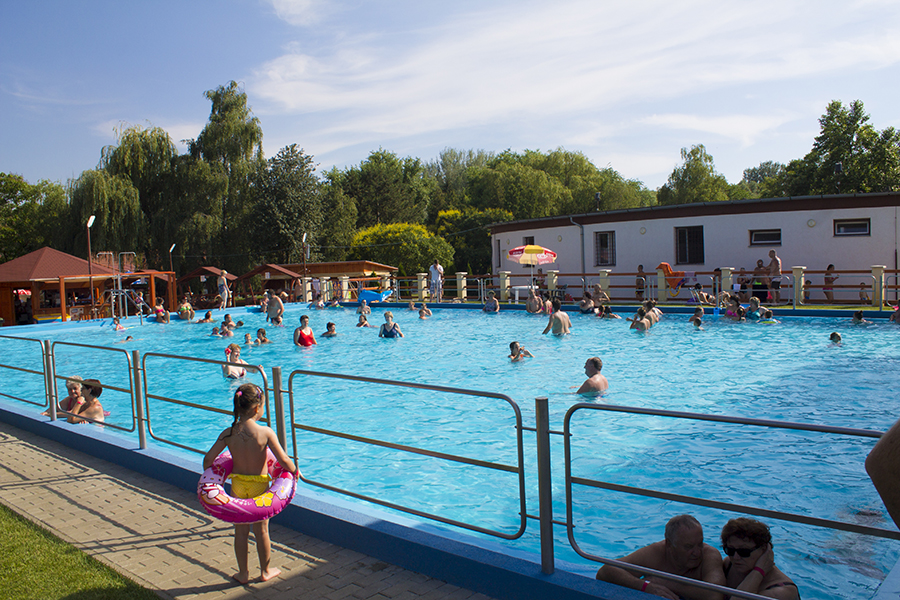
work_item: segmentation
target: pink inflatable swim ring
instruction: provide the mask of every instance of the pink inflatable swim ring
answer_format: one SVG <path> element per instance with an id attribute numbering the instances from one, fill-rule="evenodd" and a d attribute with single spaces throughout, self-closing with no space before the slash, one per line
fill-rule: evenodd
<path id="1" fill-rule="evenodd" d="M 244 524 L 260 522 L 276 515 L 290 503 L 296 491 L 296 481 L 293 475 L 282 467 L 270 450 L 267 449 L 267 469 L 272 481 L 266 492 L 254 498 L 244 499 L 232 497 L 225 492 L 224 483 L 232 471 L 233 465 L 232 456 L 227 450 L 217 457 L 210 468 L 205 470 L 198 483 L 198 497 L 202 506 L 211 516 L 230 523 Z"/>

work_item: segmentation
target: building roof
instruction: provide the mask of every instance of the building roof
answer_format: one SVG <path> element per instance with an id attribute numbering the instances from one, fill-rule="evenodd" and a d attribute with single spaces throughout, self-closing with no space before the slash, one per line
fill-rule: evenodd
<path id="1" fill-rule="evenodd" d="M 765 212 L 786 212 L 808 210 L 838 209 L 894 206 L 900 206 L 900 192 L 884 192 L 880 193 L 824 195 L 768 199 L 759 199 L 709 202 L 675 205 L 664 205 L 531 219 L 489 224 L 491 235 L 512 231 L 592 224 L 733 214 L 747 214 Z"/>
<path id="2" fill-rule="evenodd" d="M 265 279 L 298 279 L 302 277 L 300 274 L 275 264 L 263 264 L 243 274 L 237 278 L 240 281 L 248 279 L 258 274 L 269 274 Z"/>
<path id="3" fill-rule="evenodd" d="M 370 261 L 342 261 L 338 262 L 327 262 L 299 264 L 284 264 L 280 266 L 296 273 L 304 273 L 308 276 L 315 277 L 336 277 L 344 275 L 352 277 L 365 277 L 374 272 L 378 275 L 389 275 L 397 270 L 397 267 L 382 264 Z"/>
<path id="4" fill-rule="evenodd" d="M 210 266 L 204 266 L 198 268 L 191 272 L 178 278 L 176 283 L 180 285 L 187 281 L 205 276 L 210 276 L 218 278 L 222 274 L 222 270 L 216 267 Z M 238 277 L 230 273 L 225 273 L 226 280 L 233 281 L 237 279 Z"/>
<path id="5" fill-rule="evenodd" d="M 22 283 L 34 280 L 41 280 L 54 279 L 60 276 L 87 276 L 90 271 L 95 275 L 114 275 L 115 271 L 96 263 L 89 264 L 87 260 L 47 247 L 35 251 L 7 262 L 0 265 L 0 282 Z"/>

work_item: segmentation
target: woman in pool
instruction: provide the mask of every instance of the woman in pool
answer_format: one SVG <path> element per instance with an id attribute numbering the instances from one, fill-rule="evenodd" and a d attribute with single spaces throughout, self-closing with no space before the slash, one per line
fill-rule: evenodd
<path id="1" fill-rule="evenodd" d="M 758 320 L 761 318 L 760 305 L 760 301 L 758 297 L 754 296 L 750 297 L 749 306 L 745 315 L 746 319 L 753 319 Z"/>
<path id="2" fill-rule="evenodd" d="M 608 304 L 602 307 L 602 310 L 598 310 L 597 316 L 601 318 L 608 319 L 621 319 L 622 317 L 612 312 L 611 308 Z"/>
<path id="3" fill-rule="evenodd" d="M 240 358 L 241 352 L 241 348 L 237 343 L 232 343 L 225 349 L 226 361 L 231 364 L 222 365 L 222 370 L 225 377 L 234 379 L 246 376 L 246 370 L 242 367 L 233 365 L 247 365 L 247 362 Z"/>
<path id="4" fill-rule="evenodd" d="M 82 378 L 79 376 L 72 376 L 66 381 L 65 385 L 68 395 L 64 398 L 60 399 L 58 403 L 58 410 L 66 412 L 75 412 L 76 408 L 83 404 L 85 401 L 82 394 Z M 49 410 L 40 413 L 43 415 L 49 415 Z"/>
<path id="5" fill-rule="evenodd" d="M 857 325 L 868 325 L 872 323 L 869 321 L 864 318 L 864 314 L 862 310 L 854 311 L 852 319 L 852 324 Z"/>
<path id="6" fill-rule="evenodd" d="M 259 328 L 257 331 L 257 337 L 256 341 L 257 345 L 260 345 L 272 343 L 272 341 L 267 338 L 267 331 L 263 328 Z"/>
<path id="7" fill-rule="evenodd" d="M 379 332 L 379 337 L 390 338 L 405 337 L 400 329 L 398 324 L 393 321 L 393 315 L 391 311 L 386 311 L 384 314 L 385 323 L 381 325 Z"/>
<path id="8" fill-rule="evenodd" d="M 723 564 L 727 587 L 753 593 L 766 597 L 784 600 L 799 600 L 800 596 L 796 584 L 774 565 L 774 554 L 769 527 L 760 521 L 743 517 L 729 520 L 721 531 L 721 540 L 726 557 Z"/>
<path id="9" fill-rule="evenodd" d="M 309 317 L 303 314 L 300 318 L 300 327 L 296 328 L 294 334 L 294 344 L 296 345 L 308 347 L 317 344 L 314 334 L 309 324 Z"/>
<path id="10" fill-rule="evenodd" d="M 356 327 L 372 327 L 372 325 L 368 323 L 367 316 L 364 314 L 360 314 L 359 317 Z"/>
<path id="11" fill-rule="evenodd" d="M 156 316 L 156 321 L 159 323 L 169 323 L 169 314 L 164 307 L 164 300 L 159 296 L 156 300 L 156 304 L 154 308 L 154 312 Z"/>
<path id="12" fill-rule="evenodd" d="M 583 314 L 592 314 L 596 313 L 596 307 L 595 307 L 592 295 L 589 291 L 585 291 L 582 299 L 579 304 L 579 311 Z"/>

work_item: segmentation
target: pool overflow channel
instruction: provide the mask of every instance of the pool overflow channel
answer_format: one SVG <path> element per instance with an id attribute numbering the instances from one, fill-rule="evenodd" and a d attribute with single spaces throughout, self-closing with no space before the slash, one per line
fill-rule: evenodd
<path id="1" fill-rule="evenodd" d="M 298 461 L 296 434 L 298 430 L 350 440 L 360 443 L 515 474 L 518 482 L 519 527 L 510 534 L 387 501 L 300 476 L 300 480 L 307 484 L 426 519 L 508 540 L 517 539 L 525 533 L 528 519 L 539 520 L 541 571 L 550 576 L 555 570 L 553 525 L 565 526 L 572 550 L 588 560 L 724 593 L 734 598 L 761 599 L 760 595 L 723 587 L 591 554 L 583 550 L 576 541 L 573 511 L 573 488 L 577 485 L 819 527 L 900 541 L 900 531 L 896 531 L 706 499 L 578 477 L 572 474 L 572 415 L 582 410 L 641 415 L 878 439 L 883 433 L 871 430 L 632 407 L 578 403 L 570 407 L 565 415 L 563 432 L 551 430 L 547 397 L 535 397 L 535 427 L 524 425 L 518 404 L 505 394 L 358 376 L 302 370 L 290 371 L 287 388 L 283 388 L 283 369 L 273 366 L 271 384 L 264 369 L 249 364 L 243 366 L 263 377 L 265 402 L 265 422 L 274 426 L 282 447 L 288 448 L 285 426 L 285 394 L 288 401 L 293 460 Z M 295 420 L 294 382 L 297 376 L 327 378 L 496 399 L 505 402 L 514 413 L 517 465 L 511 465 L 474 459 L 306 425 Z M 14 336 L 0 336 L 15 343 L 41 345 L 42 370 L 0 363 L 0 368 L 43 377 L 44 403 L 0 392 L 0 396 L 47 409 L 52 422 L 69 414 L 57 410 L 58 382 L 70 379 L 56 374 L 55 349 L 61 346 L 87 348 L 123 355 L 129 374 L 130 388 L 123 388 L 104 384 L 105 388 L 130 395 L 132 427 L 103 423 L 124 433 L 137 433 L 141 450 L 147 449 L 147 433 L 156 441 L 202 455 L 204 450 L 161 437 L 153 433 L 150 400 L 231 416 L 229 411 L 150 393 L 148 383 L 153 374 L 148 362 L 156 358 L 221 365 L 230 364 L 224 361 L 150 352 L 141 355 L 139 351 Z M 562 436 L 564 445 L 565 493 L 566 520 L 553 519 L 550 448 L 550 435 Z M 538 515 L 527 514 L 523 436 L 525 430 L 536 434 L 538 494 Z M 270 398 L 274 406 L 274 420 L 270 411 Z"/>

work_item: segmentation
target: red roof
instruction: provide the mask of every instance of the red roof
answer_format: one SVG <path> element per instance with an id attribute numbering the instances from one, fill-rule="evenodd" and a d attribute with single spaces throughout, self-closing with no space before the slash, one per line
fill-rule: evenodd
<path id="1" fill-rule="evenodd" d="M 45 247 L 0 265 L 0 282 L 24 282 L 39 279 L 52 279 L 61 276 L 87 276 L 90 269 L 95 275 L 116 274 L 113 270 L 102 266 L 96 263 L 89 267 L 88 261 L 48 247 Z"/>

